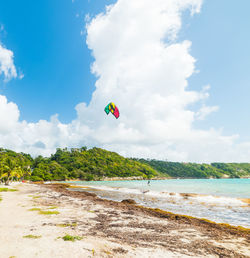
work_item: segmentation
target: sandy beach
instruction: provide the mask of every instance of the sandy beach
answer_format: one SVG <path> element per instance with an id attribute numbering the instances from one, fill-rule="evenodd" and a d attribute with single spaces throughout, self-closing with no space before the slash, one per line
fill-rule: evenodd
<path id="1" fill-rule="evenodd" d="M 15 257 L 19 258 L 40 257 L 169 257 L 250 257 L 249 231 L 242 230 L 219 225 L 197 219 L 187 218 L 141 207 L 129 202 L 122 203 L 100 199 L 93 194 L 68 191 L 65 187 L 58 185 L 39 185 L 26 183 L 13 185 L 8 187 L 19 191 L 11 192 L 1 192 L 0 211 L 0 258 Z M 67 241 L 66 235 L 76 237 L 75 241 Z"/>

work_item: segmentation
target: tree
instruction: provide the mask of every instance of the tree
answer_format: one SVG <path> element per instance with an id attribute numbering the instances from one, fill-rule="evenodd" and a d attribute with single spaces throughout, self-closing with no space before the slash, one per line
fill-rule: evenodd
<path id="1" fill-rule="evenodd" d="M 16 162 L 12 160 L 12 159 L 8 157 L 1 165 L 2 169 L 1 168 L 2 172 L 1 178 L 4 178 L 5 184 L 5 185 L 9 185 L 10 179 L 16 176 L 19 176 L 21 172 L 21 168 L 18 166 L 17 166 Z"/>
<path id="2" fill-rule="evenodd" d="M 22 175 L 22 179 L 25 179 L 30 176 L 32 172 L 31 171 L 30 166 L 24 166 L 22 169 L 22 173 L 23 171 Z"/>

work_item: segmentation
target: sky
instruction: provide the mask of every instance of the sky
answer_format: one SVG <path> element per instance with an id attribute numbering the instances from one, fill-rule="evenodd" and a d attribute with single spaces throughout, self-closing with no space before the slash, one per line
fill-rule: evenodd
<path id="1" fill-rule="evenodd" d="M 173 161 L 194 162 L 250 162 L 250 122 L 249 117 L 250 103 L 247 98 L 250 94 L 250 41 L 248 13 L 250 2 L 246 0 L 237 3 L 233 1 L 197 0 L 56 0 L 19 1 L 10 0 L 0 3 L 0 146 L 17 151 L 27 152 L 35 156 L 40 154 L 48 156 L 59 147 L 99 147 L 114 151 L 128 157 L 154 158 Z M 102 109 L 111 101 L 116 102 L 121 114 L 119 119 L 106 115 Z"/>

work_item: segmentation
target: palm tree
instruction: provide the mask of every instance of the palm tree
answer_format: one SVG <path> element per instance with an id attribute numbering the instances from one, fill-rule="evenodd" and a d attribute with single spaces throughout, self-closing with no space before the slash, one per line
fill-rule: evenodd
<path id="1" fill-rule="evenodd" d="M 29 165 L 28 166 L 24 166 L 22 169 L 22 174 L 21 172 L 20 178 L 25 179 L 25 177 L 30 176 L 32 172 Z"/>
<path id="2" fill-rule="evenodd" d="M 7 158 L 2 164 L 2 173 L 1 178 L 4 178 L 5 180 L 5 185 L 9 185 L 10 179 L 14 177 L 14 176 L 18 176 L 18 173 L 20 173 L 20 167 L 17 167 L 17 165 L 14 161 L 9 158 Z"/>

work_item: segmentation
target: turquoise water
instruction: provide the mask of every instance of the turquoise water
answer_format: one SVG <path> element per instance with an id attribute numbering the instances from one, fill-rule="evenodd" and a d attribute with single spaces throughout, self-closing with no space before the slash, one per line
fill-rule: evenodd
<path id="1" fill-rule="evenodd" d="M 72 183 L 81 185 L 96 186 L 119 187 L 133 189 L 149 189 L 154 191 L 163 192 L 163 191 L 181 193 L 193 193 L 220 196 L 240 198 L 250 198 L 250 179 L 173 179 L 169 180 L 151 180 L 149 186 L 147 180 L 121 181 L 101 181 L 87 182 L 83 181 L 73 182 Z"/>
<path id="2" fill-rule="evenodd" d="M 77 185 L 83 185 L 88 187 L 87 189 L 83 188 L 79 188 L 74 190 L 93 192 L 102 198 L 118 201 L 125 199 L 133 199 L 139 204 L 147 207 L 158 208 L 180 214 L 188 215 L 201 218 L 206 218 L 219 223 L 228 223 L 232 225 L 238 225 L 250 228 L 250 205 L 240 199 L 250 199 L 250 179 L 172 179 L 170 180 L 151 180 L 149 185 L 147 180 L 123 181 L 101 181 L 89 182 L 81 181 L 67 182 Z M 192 193 L 196 195 L 184 195 L 180 193 Z"/>

